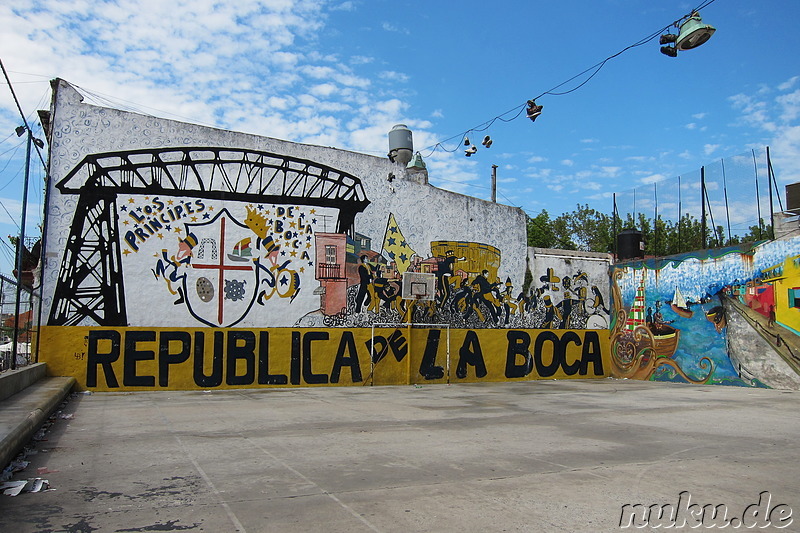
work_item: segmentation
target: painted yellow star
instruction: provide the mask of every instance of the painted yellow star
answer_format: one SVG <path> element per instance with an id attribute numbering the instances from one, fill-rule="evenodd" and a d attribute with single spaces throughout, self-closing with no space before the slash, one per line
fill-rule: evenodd
<path id="1" fill-rule="evenodd" d="M 128 249 L 124 249 L 122 253 L 124 254 L 122 255 L 126 255 L 126 256 L 130 254 L 132 252 Z"/>
<path id="2" fill-rule="evenodd" d="M 291 257 L 295 257 L 297 256 L 297 252 L 293 250 L 289 252 Z"/>
<path id="3" fill-rule="evenodd" d="M 181 228 L 175 228 L 174 232 L 179 234 L 183 231 L 182 230 Z"/>
<path id="4" fill-rule="evenodd" d="M 167 203 L 167 205 L 171 205 L 169 206 L 173 205 L 174 201 L 172 200 L 168 200 Z"/>
<path id="5" fill-rule="evenodd" d="M 135 203 L 135 200 L 133 198 L 129 198 L 128 203 L 132 203 L 131 204 Z"/>
<path id="6" fill-rule="evenodd" d="M 197 220 L 197 216 L 192 216 L 191 218 L 191 222 L 196 222 Z"/>

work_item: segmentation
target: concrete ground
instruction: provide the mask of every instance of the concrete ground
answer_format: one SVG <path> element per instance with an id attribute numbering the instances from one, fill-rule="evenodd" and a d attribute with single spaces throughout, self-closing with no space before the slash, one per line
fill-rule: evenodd
<path id="1" fill-rule="evenodd" d="M 17 532 L 273 531 L 280 532 L 466 532 L 479 531 L 586 532 L 618 531 L 623 504 L 678 505 L 683 490 L 696 505 L 727 505 L 727 518 L 738 517 L 769 490 L 768 510 L 787 507 L 800 514 L 800 457 L 800 392 L 628 381 L 607 379 L 426 386 L 322 388 L 192 392 L 103 393 L 74 395 L 43 441 L 37 444 L 29 467 L 14 478 L 45 477 L 55 490 L 0 497 L 0 531 Z M 781 531 L 800 531 L 800 517 L 792 517 L 793 523 Z"/>

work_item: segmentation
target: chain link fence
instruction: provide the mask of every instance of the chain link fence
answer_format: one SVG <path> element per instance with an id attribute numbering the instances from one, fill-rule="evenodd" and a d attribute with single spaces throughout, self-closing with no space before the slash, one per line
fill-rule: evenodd
<path id="1" fill-rule="evenodd" d="M 673 236 L 677 234 L 684 247 L 690 239 L 695 248 L 720 247 L 745 241 L 771 238 L 771 213 L 783 211 L 783 191 L 779 190 L 770 164 L 769 147 L 724 158 L 695 171 L 674 178 L 658 179 L 630 190 L 615 193 L 615 208 L 623 227 L 616 229 L 638 229 L 657 242 L 658 256 L 676 253 L 674 244 L 666 241 L 667 227 Z M 705 236 L 698 229 L 702 226 L 706 228 Z"/>

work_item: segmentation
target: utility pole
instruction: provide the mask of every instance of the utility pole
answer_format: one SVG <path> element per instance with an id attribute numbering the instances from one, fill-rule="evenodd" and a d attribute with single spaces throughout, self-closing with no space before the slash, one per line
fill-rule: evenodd
<path id="1" fill-rule="evenodd" d="M 16 369 L 16 362 L 18 350 L 19 324 L 20 304 L 22 287 L 23 265 L 23 255 L 24 249 L 27 202 L 30 167 L 31 143 L 32 145 L 33 135 L 29 128 L 24 126 L 27 134 L 26 151 L 26 159 L 24 177 L 20 232 L 18 239 L 16 259 L 17 279 L 13 340 L 11 369 Z"/>
<path id="2" fill-rule="evenodd" d="M 492 171 L 491 194 L 491 201 L 495 203 L 497 201 L 496 197 L 497 187 L 497 174 L 496 169 L 497 171 L 498 166 L 493 164 L 492 167 Z"/>
<path id="3" fill-rule="evenodd" d="M 15 311 L 14 332 L 11 368 L 15 369 L 16 365 L 20 302 L 22 286 L 22 273 L 27 204 L 27 200 L 30 171 L 31 143 L 36 146 L 38 155 L 43 167 L 48 168 L 39 150 L 45 146 L 41 140 L 34 137 L 23 112 L 4 64 L 0 61 L 0 68 L 7 83 L 20 115 L 23 125 L 16 129 L 17 136 L 21 136 L 23 132 L 27 132 L 27 145 L 21 218 L 20 233 L 17 245 L 16 263 L 17 271 L 17 281 Z M 40 312 L 41 310 L 41 289 L 40 291 Z M 40 322 L 37 326 L 37 333 L 40 326 Z M 38 352 L 38 341 L 37 343 L 37 354 Z M 40 282 L 40 290 L 42 285 Z"/>
<path id="4" fill-rule="evenodd" d="M 705 174 L 704 165 L 701 168 L 701 231 L 701 237 L 702 249 L 706 249 L 706 199 Z"/>

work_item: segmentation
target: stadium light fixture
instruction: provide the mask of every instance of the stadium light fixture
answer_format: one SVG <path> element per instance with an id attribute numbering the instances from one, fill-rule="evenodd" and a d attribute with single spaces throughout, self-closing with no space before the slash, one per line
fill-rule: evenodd
<path id="1" fill-rule="evenodd" d="M 678 35 L 668 33 L 661 36 L 659 43 L 665 46 L 661 46 L 661 52 L 666 55 L 672 57 L 677 57 L 678 51 L 690 50 L 700 46 L 709 40 L 717 29 L 708 24 L 704 24 L 698 11 L 694 11 L 680 22 L 680 30 Z"/>

